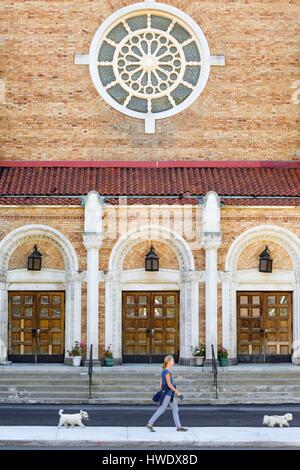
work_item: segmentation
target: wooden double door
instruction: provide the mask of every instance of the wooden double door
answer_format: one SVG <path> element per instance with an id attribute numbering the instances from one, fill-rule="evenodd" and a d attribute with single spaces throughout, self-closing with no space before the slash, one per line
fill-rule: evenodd
<path id="1" fill-rule="evenodd" d="M 25 291 L 14 291 L 9 293 L 8 353 L 8 359 L 14 362 L 64 362 L 64 324 L 65 302 L 65 293 L 60 291 L 31 292 Z"/>
<path id="2" fill-rule="evenodd" d="M 152 363 L 162 362 L 164 357 L 170 353 L 174 356 L 175 361 L 178 361 L 179 355 L 179 291 L 150 291 L 124 291 L 122 305 L 123 315 L 123 362 L 129 362 Z"/>
<path id="3" fill-rule="evenodd" d="M 292 351 L 292 292 L 237 292 L 237 315 L 238 337 L 238 360 L 241 362 L 290 362 Z"/>

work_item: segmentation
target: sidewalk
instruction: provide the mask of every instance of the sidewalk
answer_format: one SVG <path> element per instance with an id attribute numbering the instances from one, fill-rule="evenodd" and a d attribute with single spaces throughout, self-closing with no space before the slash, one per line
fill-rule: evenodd
<path id="1" fill-rule="evenodd" d="M 148 429 L 141 427 L 91 427 L 67 429 L 50 426 L 41 427 L 37 426 L 1 426 L 0 431 L 0 447 L 9 445 L 22 446 L 74 446 L 79 447 L 124 446 L 128 445 L 141 447 L 161 445 L 207 447 L 233 447 L 237 446 L 250 447 L 291 447 L 300 448 L 300 428 L 274 428 L 202 427 L 191 427 L 188 432 L 180 433 L 174 428 L 157 427 L 155 433 L 151 433 Z"/>

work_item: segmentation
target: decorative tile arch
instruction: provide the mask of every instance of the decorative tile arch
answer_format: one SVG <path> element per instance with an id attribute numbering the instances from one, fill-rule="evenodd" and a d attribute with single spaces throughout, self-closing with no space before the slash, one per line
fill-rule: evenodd
<path id="1" fill-rule="evenodd" d="M 194 258 L 191 249 L 185 240 L 173 230 L 159 226 L 149 225 L 131 231 L 121 237 L 112 250 L 109 262 L 109 271 L 104 275 L 105 285 L 105 346 L 111 345 L 117 362 L 122 362 L 122 289 L 130 283 L 134 284 L 145 283 L 144 289 L 152 290 L 158 289 L 158 286 L 169 288 L 172 282 L 172 288 L 180 290 L 180 363 L 189 363 L 191 356 L 190 346 L 198 344 L 199 340 L 199 321 L 198 276 L 195 270 Z M 153 273 L 146 273 L 142 270 L 123 271 L 123 262 L 130 251 L 139 241 L 148 239 L 152 241 L 156 239 L 170 244 L 178 259 L 180 270 L 163 270 Z"/>
<path id="2" fill-rule="evenodd" d="M 236 308 L 236 291 L 242 288 L 243 290 L 252 289 L 254 284 L 268 288 L 275 290 L 287 289 L 287 284 L 293 290 L 293 344 L 295 350 L 300 341 L 300 239 L 293 233 L 283 227 L 272 225 L 262 225 L 252 228 L 239 235 L 233 242 L 228 251 L 225 262 L 225 271 L 222 276 L 222 322 L 223 344 L 229 351 L 229 357 L 236 362 L 237 352 L 237 331 Z M 243 278 L 239 275 L 240 271 L 236 271 L 240 255 L 247 246 L 253 242 L 260 241 L 263 243 L 268 240 L 273 241 L 280 245 L 286 250 L 293 262 L 293 272 L 287 271 L 281 271 L 282 276 L 288 276 L 279 283 L 277 279 L 275 288 L 274 285 L 274 273 L 261 273 L 257 270 L 248 270 L 249 276 L 248 282 L 243 272 Z"/>
<path id="3" fill-rule="evenodd" d="M 1 240 L 0 245 L 0 362 L 6 361 L 7 355 L 7 347 L 8 297 L 7 293 L 8 289 L 7 275 L 9 262 L 10 257 L 17 247 L 26 242 L 32 240 L 33 243 L 39 239 L 47 240 L 55 245 L 62 255 L 65 263 L 65 280 L 66 302 L 65 346 L 66 351 L 70 349 L 74 341 L 81 338 L 81 281 L 78 272 L 78 261 L 76 252 L 70 241 L 59 231 L 50 226 L 44 225 L 34 224 L 20 227 L 14 230 Z M 24 277 L 24 282 L 34 282 L 31 274 L 26 281 L 26 277 Z M 36 276 L 35 283 L 40 281 L 37 275 Z"/>

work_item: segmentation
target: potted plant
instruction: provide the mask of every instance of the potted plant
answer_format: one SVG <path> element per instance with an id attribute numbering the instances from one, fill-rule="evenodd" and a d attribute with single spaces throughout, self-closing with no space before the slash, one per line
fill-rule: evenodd
<path id="1" fill-rule="evenodd" d="M 78 367 L 81 365 L 82 358 L 84 355 L 85 349 L 85 345 L 83 342 L 75 341 L 74 345 L 71 351 L 68 351 L 70 356 L 72 357 L 73 362 L 73 366 Z"/>
<path id="2" fill-rule="evenodd" d="M 114 365 L 113 356 L 113 354 L 111 350 L 111 346 L 110 344 L 106 350 L 105 349 L 104 360 L 104 366 L 108 366 L 110 367 Z"/>
<path id="3" fill-rule="evenodd" d="M 220 363 L 220 366 L 227 366 L 228 364 L 228 350 L 221 346 L 218 350 L 218 359 Z"/>
<path id="4" fill-rule="evenodd" d="M 200 343 L 200 345 L 193 347 L 191 347 L 192 351 L 192 355 L 195 357 L 196 365 L 197 366 L 203 366 L 203 362 L 204 363 L 206 349 L 204 344 Z"/>

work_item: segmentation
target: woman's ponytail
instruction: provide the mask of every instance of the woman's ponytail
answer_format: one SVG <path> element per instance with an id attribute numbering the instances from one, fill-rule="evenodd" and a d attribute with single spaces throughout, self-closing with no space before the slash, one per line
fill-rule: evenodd
<path id="1" fill-rule="evenodd" d="M 164 361 L 162 365 L 162 369 L 166 369 L 168 362 L 169 362 L 173 359 L 174 360 L 173 356 L 171 355 L 167 355 L 164 359 Z"/>

